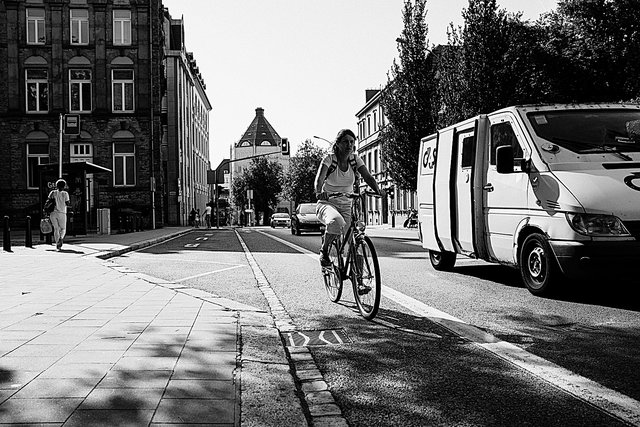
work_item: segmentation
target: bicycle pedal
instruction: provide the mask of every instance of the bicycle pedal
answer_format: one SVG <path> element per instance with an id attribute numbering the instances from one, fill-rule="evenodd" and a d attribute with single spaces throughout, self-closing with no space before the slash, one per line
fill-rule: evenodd
<path id="1" fill-rule="evenodd" d="M 363 286 L 358 288 L 358 295 L 365 295 L 369 293 L 372 289 L 371 287 L 367 286 Z"/>

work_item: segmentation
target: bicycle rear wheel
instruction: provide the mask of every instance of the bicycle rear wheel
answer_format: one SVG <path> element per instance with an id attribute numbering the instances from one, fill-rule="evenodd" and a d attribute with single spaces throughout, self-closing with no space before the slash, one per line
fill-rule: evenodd
<path id="1" fill-rule="evenodd" d="M 376 251 L 370 238 L 365 236 L 356 239 L 355 254 L 355 259 L 351 260 L 351 278 L 355 301 L 362 316 L 368 320 L 372 320 L 376 315 L 379 309 L 381 294 L 381 285 L 380 270 Z"/>
<path id="2" fill-rule="evenodd" d="M 329 267 L 323 267 L 323 276 L 326 290 L 330 300 L 333 302 L 337 302 L 340 300 L 343 288 L 342 279 L 340 269 L 340 257 L 338 251 L 338 239 L 335 239 L 330 246 L 329 251 L 329 255 L 332 265 Z"/>

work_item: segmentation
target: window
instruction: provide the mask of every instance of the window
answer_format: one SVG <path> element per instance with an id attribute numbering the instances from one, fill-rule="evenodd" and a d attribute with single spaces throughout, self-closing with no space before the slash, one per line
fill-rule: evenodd
<path id="1" fill-rule="evenodd" d="M 48 112 L 48 72 L 44 69 L 25 69 L 26 79 L 26 112 Z"/>
<path id="2" fill-rule="evenodd" d="M 69 99 L 70 102 L 69 107 L 70 112 L 90 112 L 92 108 L 91 83 L 91 70 L 71 69 L 69 72 L 69 90 L 70 94 Z"/>
<path id="3" fill-rule="evenodd" d="M 89 31 L 88 10 L 84 9 L 71 9 L 70 14 L 70 19 L 71 25 L 70 29 L 71 33 L 71 44 L 76 44 L 81 45 L 89 43 Z"/>
<path id="4" fill-rule="evenodd" d="M 39 188 L 38 175 L 38 165 L 49 163 L 49 147 L 48 143 L 27 143 L 27 184 L 28 188 Z"/>
<path id="5" fill-rule="evenodd" d="M 83 162 L 93 162 L 92 144 L 88 143 L 72 143 L 70 146 L 70 163 Z"/>
<path id="6" fill-rule="evenodd" d="M 45 35 L 45 9 L 38 9 L 28 8 L 26 11 L 27 33 L 27 44 L 44 44 L 46 40 Z"/>
<path id="7" fill-rule="evenodd" d="M 491 126 L 491 141 L 490 164 L 495 166 L 496 162 L 496 151 L 498 147 L 508 145 L 512 146 L 514 155 L 514 160 L 523 158 L 523 151 L 512 128 L 510 123 L 505 122 L 503 123 L 499 123 Z M 514 162 L 514 166 L 519 166 L 520 162 Z M 520 168 L 516 168 L 516 170 L 520 170 Z"/>
<path id="8" fill-rule="evenodd" d="M 135 186 L 135 147 L 133 143 L 114 143 L 113 168 L 114 186 Z"/>
<path id="9" fill-rule="evenodd" d="M 113 10 L 113 45 L 131 45 L 131 10 Z"/>
<path id="10" fill-rule="evenodd" d="M 472 168 L 474 161 L 474 139 L 473 135 L 462 138 L 462 145 L 461 168 Z"/>
<path id="11" fill-rule="evenodd" d="M 134 112 L 134 74 L 133 70 L 112 70 L 112 80 L 113 84 L 112 97 L 112 112 Z"/>

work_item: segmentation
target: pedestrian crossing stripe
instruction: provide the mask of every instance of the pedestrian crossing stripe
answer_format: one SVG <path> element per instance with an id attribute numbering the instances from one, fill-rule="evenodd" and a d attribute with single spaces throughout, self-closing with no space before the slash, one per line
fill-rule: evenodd
<path id="1" fill-rule="evenodd" d="M 352 342 L 342 329 L 338 329 L 336 330 L 323 330 L 301 331 L 286 332 L 281 334 L 287 346 L 294 347 L 319 346 L 330 345 L 337 345 Z"/>

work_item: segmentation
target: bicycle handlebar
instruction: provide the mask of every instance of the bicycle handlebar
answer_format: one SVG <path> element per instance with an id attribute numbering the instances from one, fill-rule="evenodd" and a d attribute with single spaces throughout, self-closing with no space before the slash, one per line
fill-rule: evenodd
<path id="1" fill-rule="evenodd" d="M 328 198 L 345 196 L 352 199 L 356 199 L 360 198 L 362 194 L 379 198 L 383 197 L 379 194 L 372 191 L 366 190 L 365 189 L 364 193 L 343 193 L 345 192 L 328 193 L 327 196 Z"/>

